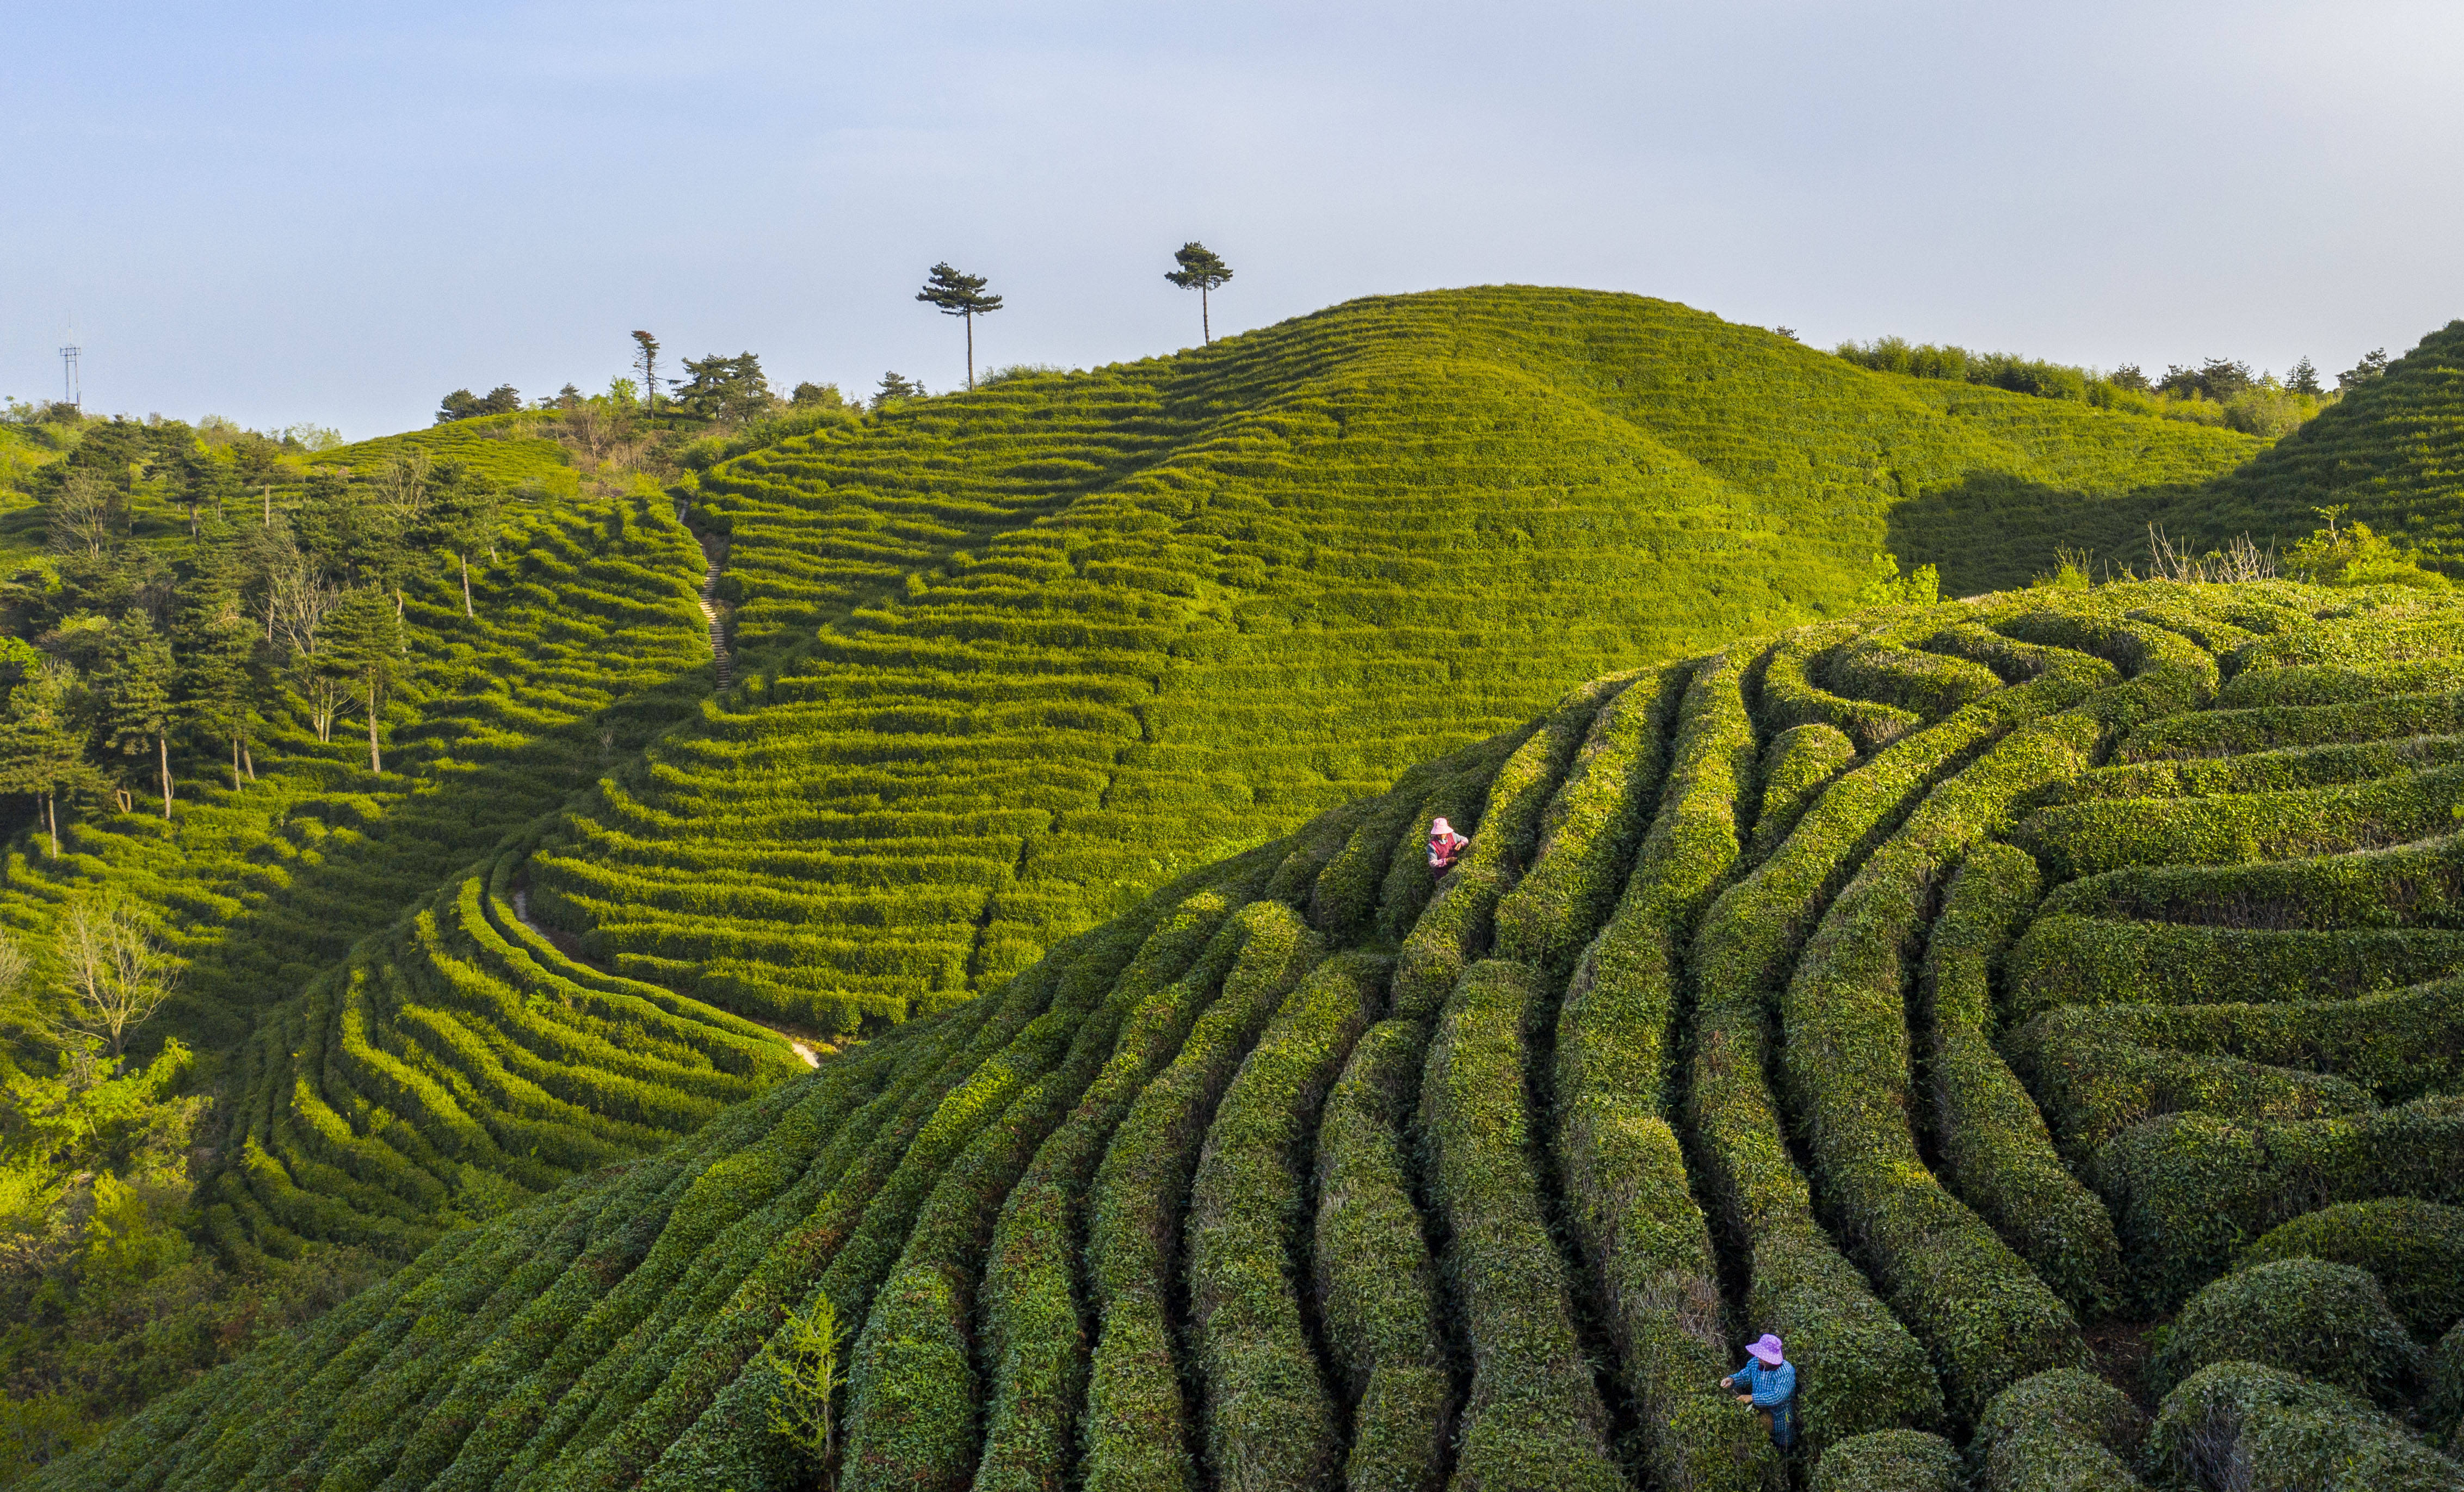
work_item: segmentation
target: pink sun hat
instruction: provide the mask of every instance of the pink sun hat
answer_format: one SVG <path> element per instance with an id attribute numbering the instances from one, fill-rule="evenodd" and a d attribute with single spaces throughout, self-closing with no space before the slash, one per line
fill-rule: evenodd
<path id="1" fill-rule="evenodd" d="M 1430 829 L 1431 836 L 1444 835 L 1452 833 L 1451 827 L 1447 820 L 1441 816 L 1433 820 Z"/>
<path id="2" fill-rule="evenodd" d="M 1781 1366 L 1783 1362 L 1783 1341 L 1778 1335 L 1766 1333 L 1761 1339 L 1748 1348 L 1749 1353 L 1768 1366 Z"/>

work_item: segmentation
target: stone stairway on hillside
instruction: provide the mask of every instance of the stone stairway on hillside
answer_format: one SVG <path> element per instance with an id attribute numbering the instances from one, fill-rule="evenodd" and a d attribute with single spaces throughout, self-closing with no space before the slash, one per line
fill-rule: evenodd
<path id="1" fill-rule="evenodd" d="M 716 688 L 726 690 L 732 682 L 732 659 L 722 621 L 716 608 L 715 591 L 722 568 L 718 557 L 706 555 L 705 578 L 698 598 L 698 604 L 708 620 L 709 634 L 714 652 Z"/>

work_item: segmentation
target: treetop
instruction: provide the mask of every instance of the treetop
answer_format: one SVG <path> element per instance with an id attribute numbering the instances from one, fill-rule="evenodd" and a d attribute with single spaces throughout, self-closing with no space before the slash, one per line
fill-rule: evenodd
<path id="1" fill-rule="evenodd" d="M 982 294 L 987 277 L 962 274 L 944 261 L 932 267 L 927 282 L 914 298 L 933 305 L 944 315 L 968 316 L 992 312 L 1002 308 L 1001 296 Z"/>
<path id="2" fill-rule="evenodd" d="M 1180 269 L 1164 274 L 1167 280 L 1182 288 L 1208 290 L 1218 288 L 1233 277 L 1233 271 L 1221 256 L 1198 241 L 1189 241 L 1174 254 Z"/>

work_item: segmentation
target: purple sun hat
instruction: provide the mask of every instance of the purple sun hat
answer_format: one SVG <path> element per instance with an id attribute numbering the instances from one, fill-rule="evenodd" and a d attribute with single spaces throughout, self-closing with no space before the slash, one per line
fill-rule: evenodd
<path id="1" fill-rule="evenodd" d="M 1749 1354 L 1766 1365 L 1775 1367 L 1783 1364 L 1783 1341 L 1778 1335 L 1767 1333 L 1747 1349 Z"/>

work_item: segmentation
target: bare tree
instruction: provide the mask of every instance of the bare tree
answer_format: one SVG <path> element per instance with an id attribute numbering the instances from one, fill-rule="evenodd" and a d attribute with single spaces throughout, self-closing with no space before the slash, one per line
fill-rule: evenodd
<path id="1" fill-rule="evenodd" d="M 419 523 L 427 511 L 432 458 L 425 447 L 407 443 L 397 449 L 385 466 L 377 472 L 373 485 L 401 528 L 407 529 Z"/>
<path id="2" fill-rule="evenodd" d="M 55 554 L 80 554 L 89 559 L 100 558 L 117 536 L 122 516 L 120 495 L 108 481 L 88 470 L 70 472 L 49 505 L 48 542 Z"/>
<path id="3" fill-rule="evenodd" d="M 326 581 L 308 560 L 296 554 L 268 577 L 269 640 L 286 641 L 295 652 L 313 655 L 317 650 L 319 629 L 341 601 L 341 590 Z"/>
<path id="4" fill-rule="evenodd" d="M 56 938 L 58 954 L 69 973 L 74 1002 L 61 1020 L 66 1031 L 101 1042 L 115 1061 L 123 1054 L 128 1038 L 176 992 L 180 969 L 126 898 L 109 890 L 73 898 L 62 909 Z"/>
<path id="5" fill-rule="evenodd" d="M 2172 543 L 2160 525 L 2152 523 L 2147 526 L 2151 577 L 2193 583 L 2227 583 L 2275 578 L 2277 574 L 2274 550 L 2261 551 L 2246 533 L 2231 541 L 2225 549 L 2195 557 Z"/>
<path id="6" fill-rule="evenodd" d="M 0 1016 L 14 1021 L 33 1023 L 28 995 L 33 970 L 32 957 L 15 936 L 0 928 Z"/>

